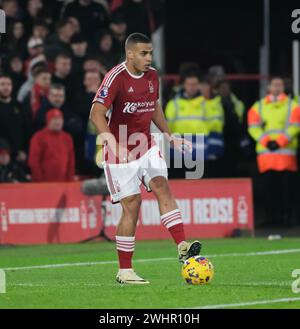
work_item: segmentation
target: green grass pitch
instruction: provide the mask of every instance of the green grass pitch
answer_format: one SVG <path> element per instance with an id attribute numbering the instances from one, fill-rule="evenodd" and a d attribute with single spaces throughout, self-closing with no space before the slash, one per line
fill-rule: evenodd
<path id="1" fill-rule="evenodd" d="M 260 238 L 243 238 L 238 239 L 215 239 L 203 240 L 202 255 L 209 257 L 215 268 L 215 277 L 208 285 L 192 286 L 185 283 L 180 274 L 181 267 L 177 259 L 177 249 L 172 241 L 137 241 L 134 259 L 134 266 L 137 273 L 151 282 L 148 286 L 121 285 L 114 281 L 118 266 L 114 243 L 98 242 L 82 244 L 32 246 L 0 246 L 0 267 L 6 272 L 6 293 L 0 294 L 0 308 L 122 308 L 126 309 L 139 308 L 192 308 L 211 306 L 229 308 L 300 308 L 300 293 L 294 293 L 291 287 L 293 280 L 292 271 L 300 268 L 300 239 L 292 238 L 270 241 Z"/>

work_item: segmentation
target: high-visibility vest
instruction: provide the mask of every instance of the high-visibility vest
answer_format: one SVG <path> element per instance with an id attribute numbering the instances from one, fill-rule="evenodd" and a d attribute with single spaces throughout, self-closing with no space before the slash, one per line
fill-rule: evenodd
<path id="1" fill-rule="evenodd" d="M 240 100 L 239 100 L 235 94 L 231 93 L 230 96 L 231 100 L 233 103 L 234 107 L 234 111 L 238 118 L 240 124 L 241 123 L 243 122 L 243 117 L 245 108 L 244 103 Z"/>
<path id="2" fill-rule="evenodd" d="M 191 99 L 186 99 L 178 94 L 176 97 L 168 102 L 165 113 L 171 132 L 183 135 L 184 133 L 195 134 L 204 134 L 205 149 L 206 151 L 205 158 L 214 159 L 223 155 L 224 147 L 223 135 L 224 119 L 224 111 L 221 102 L 220 96 L 217 96 L 211 99 L 207 99 L 203 96 L 199 96 Z"/>
<path id="3" fill-rule="evenodd" d="M 260 172 L 264 172 L 270 170 L 275 170 L 280 171 L 284 170 L 295 171 L 297 170 L 297 161 L 296 157 L 298 145 L 298 139 L 297 137 L 300 131 L 300 108 L 297 103 L 285 94 L 281 94 L 275 100 L 273 95 L 268 95 L 264 98 L 258 101 L 252 106 L 248 112 L 248 131 L 251 136 L 256 142 L 256 147 L 258 167 Z M 267 148 L 268 142 L 274 140 L 279 144 L 280 148 L 276 151 L 272 151 Z"/>

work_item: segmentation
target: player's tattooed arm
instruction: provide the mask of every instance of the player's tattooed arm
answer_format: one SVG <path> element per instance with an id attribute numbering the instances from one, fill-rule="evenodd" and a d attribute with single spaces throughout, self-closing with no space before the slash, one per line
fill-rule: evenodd
<path id="1" fill-rule="evenodd" d="M 175 149 L 177 149 L 183 152 L 184 153 L 186 147 L 191 153 L 192 149 L 192 143 L 189 141 L 183 138 L 177 137 L 172 134 L 168 126 L 168 124 L 163 112 L 161 106 L 157 100 L 155 110 L 153 113 L 152 120 L 153 122 L 158 128 L 166 137 L 167 139 Z"/>

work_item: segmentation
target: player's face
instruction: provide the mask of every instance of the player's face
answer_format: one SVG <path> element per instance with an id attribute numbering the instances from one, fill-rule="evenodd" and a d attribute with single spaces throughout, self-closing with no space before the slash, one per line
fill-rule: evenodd
<path id="1" fill-rule="evenodd" d="M 142 72 L 148 71 L 150 67 L 152 62 L 153 48 L 151 43 L 137 43 L 133 48 L 131 54 L 132 59 L 132 63 L 135 69 Z"/>

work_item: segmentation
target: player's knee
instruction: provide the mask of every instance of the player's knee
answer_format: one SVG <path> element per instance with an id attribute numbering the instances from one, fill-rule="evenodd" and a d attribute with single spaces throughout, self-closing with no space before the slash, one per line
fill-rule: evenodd
<path id="1" fill-rule="evenodd" d="M 154 177 L 151 181 L 151 188 L 154 193 L 159 196 L 160 195 L 169 195 L 170 193 L 169 187 L 167 181 L 164 177 Z"/>
<path id="2" fill-rule="evenodd" d="M 125 198 L 121 203 L 122 203 L 123 211 L 126 213 L 138 213 L 141 205 L 141 198 L 140 194 L 136 195 L 133 195 Z"/>

